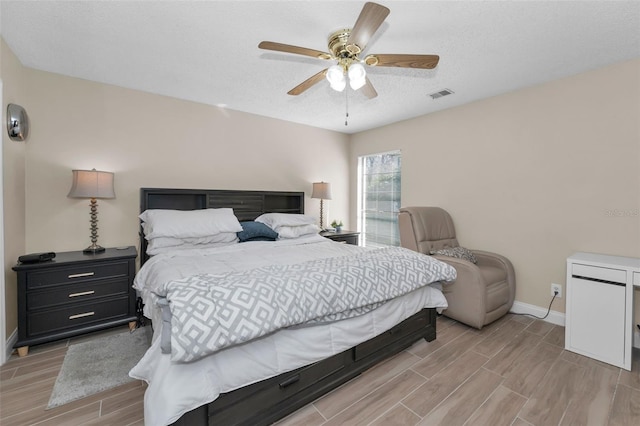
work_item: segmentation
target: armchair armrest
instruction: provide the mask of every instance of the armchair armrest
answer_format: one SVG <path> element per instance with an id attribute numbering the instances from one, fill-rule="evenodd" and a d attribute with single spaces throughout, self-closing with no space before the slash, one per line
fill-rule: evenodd
<path id="1" fill-rule="evenodd" d="M 454 267 L 457 273 L 457 278 L 453 283 L 443 283 L 443 292 L 448 302 L 449 306 L 444 312 L 445 315 L 453 317 L 469 325 L 481 329 L 484 323 L 486 300 L 486 285 L 483 280 L 478 267 L 471 262 L 461 259 L 447 256 L 437 255 L 433 255 L 433 257 Z"/>
<path id="2" fill-rule="evenodd" d="M 505 270 L 507 275 L 507 280 L 510 290 L 509 305 L 512 305 L 515 299 L 515 270 L 510 260 L 504 256 L 491 252 L 479 250 L 472 250 L 477 260 L 479 265 L 484 265 L 497 267 Z"/>
<path id="3" fill-rule="evenodd" d="M 499 254 L 491 252 L 473 249 L 471 250 L 476 257 L 478 264 L 503 268 L 513 270 L 513 267 L 510 261 L 505 257 Z"/>

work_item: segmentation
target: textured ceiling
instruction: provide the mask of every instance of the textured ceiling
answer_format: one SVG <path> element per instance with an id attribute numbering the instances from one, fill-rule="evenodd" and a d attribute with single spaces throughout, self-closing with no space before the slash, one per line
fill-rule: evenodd
<path id="1" fill-rule="evenodd" d="M 433 70 L 367 67 L 368 75 L 379 96 L 370 100 L 358 92 L 336 93 L 323 81 L 297 97 L 285 93 L 329 64 L 318 59 L 257 49 L 258 42 L 268 40 L 327 51 L 327 36 L 335 30 L 352 27 L 365 2 L 355 1 L 22 1 L 1 0 L 0 7 L 0 30 L 4 39 L 25 66 L 89 80 L 145 91 L 348 133 L 361 131 L 627 60 L 640 57 L 640 1 L 615 2 L 609 1 L 378 1 L 392 11 L 363 53 L 440 54 L 440 64 Z M 433 101 L 428 95 L 448 87 L 456 93 Z M 349 125 L 344 126 L 347 97 L 349 109 Z"/>

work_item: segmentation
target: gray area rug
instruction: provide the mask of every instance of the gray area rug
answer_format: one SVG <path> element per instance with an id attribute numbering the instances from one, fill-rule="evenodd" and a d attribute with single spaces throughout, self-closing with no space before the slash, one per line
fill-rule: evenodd
<path id="1" fill-rule="evenodd" d="M 47 408 L 50 409 L 70 402 L 126 383 L 135 380 L 129 377 L 128 372 L 142 357 L 151 343 L 146 329 L 151 327 L 145 327 L 136 330 L 132 333 L 128 332 L 97 338 L 89 341 L 71 345 L 68 349 L 51 395 Z"/>

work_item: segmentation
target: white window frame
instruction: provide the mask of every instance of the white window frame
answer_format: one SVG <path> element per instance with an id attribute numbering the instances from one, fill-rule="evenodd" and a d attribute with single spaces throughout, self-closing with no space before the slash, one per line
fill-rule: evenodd
<path id="1" fill-rule="evenodd" d="M 364 174 L 365 160 L 367 157 L 387 155 L 392 154 L 400 156 L 400 170 L 398 170 L 401 179 L 401 164 L 402 154 L 400 150 L 391 151 L 369 154 L 358 157 L 357 178 L 357 226 L 360 233 L 360 244 L 366 246 L 368 242 L 367 239 L 367 233 L 365 217 L 365 204 L 364 181 Z M 369 246 L 380 246 L 378 247 L 399 245 L 399 232 L 397 228 L 397 216 L 398 210 L 392 212 L 395 213 L 395 230 L 397 239 L 394 244 L 383 244 L 379 242 L 369 242 Z M 396 190 L 399 197 L 401 193 L 401 186 Z M 400 203 L 398 203 L 398 208 L 400 207 Z M 383 213 L 389 213 L 387 210 Z"/>

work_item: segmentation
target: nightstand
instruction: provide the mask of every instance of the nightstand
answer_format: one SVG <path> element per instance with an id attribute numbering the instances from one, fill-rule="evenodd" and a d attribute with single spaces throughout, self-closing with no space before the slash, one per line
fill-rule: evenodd
<path id="1" fill-rule="evenodd" d="M 100 254 L 85 254 L 79 251 L 57 253 L 54 259 L 47 262 L 27 264 L 18 264 L 12 268 L 18 274 L 18 340 L 14 347 L 18 349 L 19 356 L 26 356 L 29 346 L 48 342 L 128 323 L 132 330 L 136 325 L 136 293 L 132 286 L 135 271 L 136 247 L 110 248 Z"/>
<path id="2" fill-rule="evenodd" d="M 343 230 L 339 232 L 331 231 L 323 231 L 318 234 L 321 236 L 332 240 L 338 242 L 355 245 L 359 245 L 359 232 L 353 231 Z"/>

